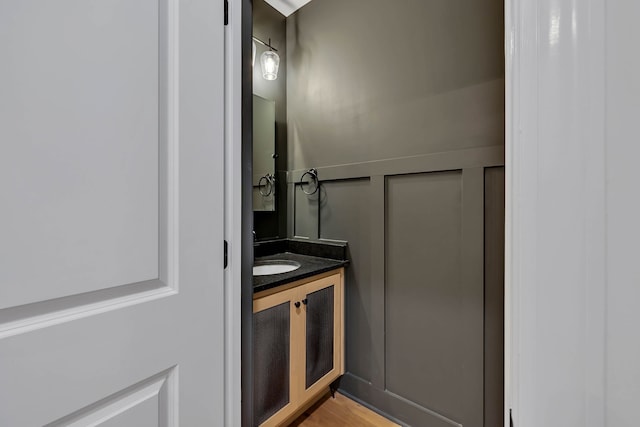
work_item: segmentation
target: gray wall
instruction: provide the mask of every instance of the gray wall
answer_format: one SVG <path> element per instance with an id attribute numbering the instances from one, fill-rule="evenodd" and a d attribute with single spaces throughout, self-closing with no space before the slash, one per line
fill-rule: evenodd
<path id="1" fill-rule="evenodd" d="M 311 2 L 287 19 L 288 79 L 289 170 L 367 161 L 461 149 L 500 145 L 504 142 L 504 117 L 503 2 L 498 0 L 396 0 L 323 0 Z"/>
<path id="2" fill-rule="evenodd" d="M 287 93 L 289 150 L 289 235 L 348 240 L 352 263 L 347 271 L 346 326 L 347 373 L 342 383 L 343 391 L 411 426 L 450 426 L 452 421 L 467 426 L 495 426 L 502 413 L 502 335 L 504 187 L 504 111 L 503 8 L 501 0 L 465 2 L 458 0 L 315 0 L 287 19 L 288 69 Z M 319 194 L 306 197 L 296 184 L 305 168 L 317 167 L 322 184 Z"/>
<path id="3" fill-rule="evenodd" d="M 259 239 L 266 239 L 276 237 L 284 237 L 286 233 L 286 216 L 287 208 L 286 189 L 287 151 L 287 101 L 286 97 L 287 65 L 286 32 L 285 17 L 263 0 L 253 0 L 253 35 L 266 42 L 271 38 L 272 45 L 277 49 L 281 60 L 278 77 L 275 81 L 268 81 L 263 79 L 259 62 L 260 56 L 267 48 L 257 43 L 256 62 L 253 75 L 253 93 L 263 98 L 275 101 L 276 109 L 276 152 L 278 156 L 275 162 L 276 178 L 277 182 L 275 206 L 275 212 L 254 212 L 254 228 Z"/>

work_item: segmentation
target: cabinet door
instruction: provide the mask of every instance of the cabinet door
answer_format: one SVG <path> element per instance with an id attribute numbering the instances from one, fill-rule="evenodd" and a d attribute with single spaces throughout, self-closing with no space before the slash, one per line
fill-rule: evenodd
<path id="1" fill-rule="evenodd" d="M 303 289 L 303 305 L 305 314 L 304 343 L 304 374 L 303 395 L 309 398 L 317 393 L 319 389 L 326 387 L 341 374 L 342 352 L 342 276 L 338 274 L 305 285 Z"/>
<path id="2" fill-rule="evenodd" d="M 276 425 L 285 418 L 295 409 L 294 388 L 290 374 L 294 357 L 292 353 L 292 337 L 297 329 L 296 324 L 297 320 L 292 318 L 293 308 L 293 299 L 297 293 L 295 289 L 254 300 L 253 329 L 253 349 L 254 389 L 253 393 L 254 403 L 254 426 L 265 425 Z"/>

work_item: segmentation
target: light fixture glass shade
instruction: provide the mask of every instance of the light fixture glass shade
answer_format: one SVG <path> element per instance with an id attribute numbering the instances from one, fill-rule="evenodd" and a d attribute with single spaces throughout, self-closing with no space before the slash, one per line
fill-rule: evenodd
<path id="1" fill-rule="evenodd" d="M 280 59 L 277 53 L 273 51 L 265 51 L 261 56 L 261 64 L 263 76 L 264 80 L 273 80 L 277 79 L 278 70 L 279 66 Z"/>

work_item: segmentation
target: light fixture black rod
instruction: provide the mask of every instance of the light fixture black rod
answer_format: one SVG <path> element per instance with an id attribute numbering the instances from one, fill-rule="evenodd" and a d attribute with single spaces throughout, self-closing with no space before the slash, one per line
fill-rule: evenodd
<path id="1" fill-rule="evenodd" d="M 271 45 L 271 40 L 270 38 L 268 43 L 267 43 L 261 40 L 254 36 L 252 36 L 253 40 L 254 40 L 263 45 L 276 52 L 279 51 Z"/>

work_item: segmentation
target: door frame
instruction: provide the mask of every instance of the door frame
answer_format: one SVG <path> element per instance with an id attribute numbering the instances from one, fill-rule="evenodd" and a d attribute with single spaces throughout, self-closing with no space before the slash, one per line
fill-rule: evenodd
<path id="1" fill-rule="evenodd" d="M 227 71 L 226 166 L 225 176 L 227 181 L 225 230 L 229 247 L 229 266 L 226 270 L 228 331 L 226 355 L 227 379 L 226 377 L 228 425 L 250 425 L 253 418 L 253 406 L 251 390 L 252 366 L 252 315 L 253 213 L 251 208 L 252 198 L 252 136 L 251 132 L 252 114 L 251 42 L 252 28 L 252 0 L 229 0 L 229 25 L 227 29 L 226 52 Z M 535 46 L 537 18 L 528 23 L 525 19 L 534 7 L 523 0 L 504 0 L 505 50 L 505 275 L 504 386 L 504 427 L 511 426 L 511 409 L 516 420 L 519 408 L 518 392 L 521 373 L 517 358 L 520 350 L 519 325 L 523 320 L 520 315 L 519 300 L 523 285 L 517 277 L 521 272 L 522 234 L 531 235 L 532 231 L 519 219 L 525 209 L 522 180 L 527 178 L 521 168 L 538 166 L 523 155 L 532 148 L 523 149 L 524 138 L 518 133 L 523 117 L 534 119 L 535 115 L 522 99 L 531 96 L 531 88 L 521 86 L 522 82 L 533 81 L 538 77 L 536 68 L 520 66 L 523 62 L 532 60 L 531 46 Z"/>
<path id="2" fill-rule="evenodd" d="M 226 372 L 227 408 L 229 416 L 225 425 L 232 426 L 248 426 L 252 424 L 253 412 L 252 379 L 253 375 L 252 350 L 252 323 L 253 301 L 252 272 L 253 258 L 252 163 L 252 99 L 253 87 L 251 62 L 252 54 L 252 0 L 228 0 L 228 23 L 226 30 L 226 126 L 225 176 L 227 180 L 225 202 L 225 239 L 228 243 L 228 266 L 226 270 L 227 295 L 226 304 L 227 309 L 226 318 L 229 323 L 225 354 L 226 358 Z"/>
<path id="3" fill-rule="evenodd" d="M 606 99 L 606 0 L 538 0 L 505 0 L 505 163 L 506 169 L 505 186 L 505 427 L 510 426 L 510 408 L 515 426 L 568 425 L 601 426 L 605 424 L 606 308 L 606 162 L 605 111 Z M 553 259 L 561 251 L 563 260 Z"/>
<path id="4" fill-rule="evenodd" d="M 514 245 L 512 229 L 513 225 L 514 207 L 513 178 L 514 136 L 514 97 L 517 78 L 516 74 L 518 71 L 514 65 L 517 59 L 513 47 L 516 36 L 515 25 L 519 22 L 514 16 L 514 10 L 520 0 L 504 0 L 504 32 L 505 66 L 505 216 L 504 293 L 504 423 L 504 427 L 512 427 L 512 409 L 515 404 L 513 391 L 516 387 L 517 375 L 512 371 L 514 363 L 512 357 L 515 340 L 513 333 L 513 327 L 514 315 L 513 310 L 514 294 L 514 286 L 512 277 L 514 260 L 513 249 Z"/>
<path id="5" fill-rule="evenodd" d="M 252 28 L 252 0 L 228 0 L 228 22 L 225 28 L 225 112 L 225 218 L 225 241 L 228 245 L 227 264 L 225 271 L 225 304 L 226 310 L 225 365 L 226 415 L 225 426 L 251 426 L 252 412 L 252 394 L 247 392 L 251 390 L 252 367 L 252 315 L 253 213 L 251 209 L 252 198 L 252 138 L 251 131 L 252 115 L 251 38 Z"/>

